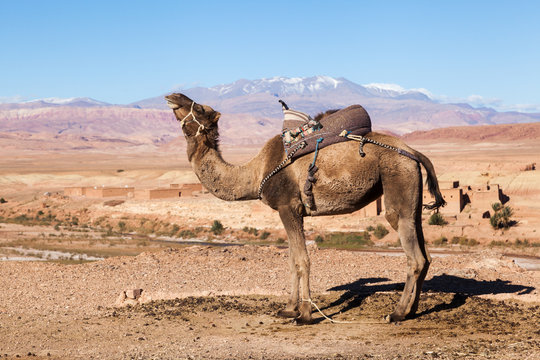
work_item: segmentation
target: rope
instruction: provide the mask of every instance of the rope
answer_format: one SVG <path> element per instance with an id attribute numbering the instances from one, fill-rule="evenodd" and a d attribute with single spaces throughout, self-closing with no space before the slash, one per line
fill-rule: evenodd
<path id="1" fill-rule="evenodd" d="M 310 167 L 311 169 L 314 166 L 318 155 L 319 145 L 324 139 L 325 138 L 319 137 L 316 142 L 316 146 L 315 150 L 314 157 L 313 161 Z"/>
<path id="2" fill-rule="evenodd" d="M 380 322 L 372 321 L 374 322 L 369 322 L 349 321 L 341 321 L 335 320 L 331 318 L 324 314 L 316 304 L 310 299 L 302 299 L 303 300 L 301 301 L 308 302 L 313 306 L 314 306 L 317 311 L 326 319 L 333 323 L 340 324 L 380 324 Z"/>
<path id="3" fill-rule="evenodd" d="M 258 190 L 258 198 L 262 200 L 262 192 L 265 184 L 268 180 L 282 169 L 285 165 L 294 155 L 297 151 L 307 146 L 307 143 L 303 140 L 298 146 L 294 148 L 282 162 L 271 172 L 262 180 Z"/>
<path id="4" fill-rule="evenodd" d="M 319 149 L 319 145 L 324 139 L 323 137 L 319 137 L 316 142 L 313 161 L 308 168 L 308 175 L 305 182 L 304 187 L 304 193 L 306 196 L 306 201 L 305 206 L 315 211 L 315 202 L 312 189 L 316 181 L 315 174 L 318 170 L 318 168 L 315 164 L 317 159 Z"/>
<path id="5" fill-rule="evenodd" d="M 340 321 L 332 319 L 323 313 L 317 305 L 310 299 L 304 300 L 306 299 L 302 299 L 303 302 L 308 302 L 313 306 L 314 306 L 317 311 L 326 319 L 333 323 L 351 324 L 354 322 L 344 321 Z"/>
<path id="6" fill-rule="evenodd" d="M 361 156 L 363 157 L 366 155 L 363 151 L 363 146 L 366 142 L 374 144 L 379 146 L 396 152 L 401 155 L 408 157 L 416 162 L 420 163 L 419 159 L 408 151 L 388 145 L 369 138 L 364 137 L 359 135 L 351 135 L 349 131 L 343 130 L 339 136 L 343 137 L 360 142 L 360 147 L 359 151 Z"/>
<path id="7" fill-rule="evenodd" d="M 199 123 L 199 127 L 197 131 L 196 136 L 200 135 L 200 131 L 205 129 L 205 126 L 198 121 L 195 116 L 193 112 L 194 104 L 194 100 L 191 105 L 191 108 L 189 113 L 180 121 L 181 125 L 182 129 L 183 128 L 187 121 L 186 120 L 191 114 L 192 118 L 192 121 L 196 122 L 198 125 Z"/>

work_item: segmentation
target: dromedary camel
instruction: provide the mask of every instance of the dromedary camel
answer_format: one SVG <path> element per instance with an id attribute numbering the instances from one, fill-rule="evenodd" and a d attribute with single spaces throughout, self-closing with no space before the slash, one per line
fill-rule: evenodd
<path id="1" fill-rule="evenodd" d="M 312 191 L 317 203 L 316 210 L 311 210 L 305 206 L 305 195 L 302 190 L 306 179 L 307 169 L 313 158 L 309 155 L 298 158 L 267 181 L 261 195 L 261 201 L 278 212 L 288 236 L 289 246 L 289 257 L 292 285 L 289 301 L 278 316 L 296 318 L 297 323 L 310 323 L 312 319 L 309 281 L 310 263 L 306 249 L 302 218 L 307 215 L 311 216 L 345 214 L 360 209 L 384 194 L 385 217 L 398 234 L 408 261 L 407 279 L 401 298 L 394 311 L 386 317 L 387 321 L 400 321 L 416 313 L 420 293 L 431 259 L 425 246 L 421 222 L 422 198 L 422 177 L 419 163 L 394 151 L 368 143 L 364 147 L 365 157 L 359 156 L 358 142 L 346 141 L 320 149 L 317 160 L 317 181 Z M 262 180 L 286 158 L 282 140 L 279 135 L 269 140 L 255 157 L 245 165 L 231 165 L 223 160 L 218 145 L 218 121 L 221 114 L 208 106 L 197 104 L 185 95 L 176 93 L 165 97 L 181 124 L 187 143 L 187 154 L 194 171 L 206 189 L 220 199 L 230 201 L 258 199 L 258 189 Z M 435 196 L 435 207 L 444 204 L 432 164 L 429 159 L 392 136 L 371 132 L 366 137 L 410 152 L 423 164 L 427 172 L 427 181 L 430 192 Z"/>

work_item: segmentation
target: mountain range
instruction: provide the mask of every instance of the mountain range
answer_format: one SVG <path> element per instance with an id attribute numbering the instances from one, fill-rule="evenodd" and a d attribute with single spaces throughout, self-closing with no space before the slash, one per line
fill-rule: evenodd
<path id="1" fill-rule="evenodd" d="M 200 103 L 206 104 L 221 112 L 220 133 L 223 142 L 231 144 L 259 144 L 280 132 L 282 119 L 281 107 L 277 99 L 283 99 L 290 107 L 313 115 L 328 109 L 342 108 L 352 104 L 362 104 L 370 115 L 374 130 L 384 130 L 400 135 L 413 132 L 456 126 L 532 123 L 540 121 L 540 113 L 500 112 L 490 108 L 474 108 L 467 104 L 443 104 L 432 98 L 427 90 L 406 90 L 399 87 L 382 84 L 359 85 L 346 79 L 321 76 L 304 78 L 293 78 L 279 77 L 255 80 L 239 80 L 234 83 L 209 87 L 196 87 L 178 90 Z M 77 98 L 63 99 L 51 98 L 12 104 L 0 104 L 0 139 L 41 139 L 46 145 L 47 139 L 58 142 L 69 138 L 73 142 L 79 139 L 91 147 L 93 143 L 113 144 L 120 139 L 120 143 L 161 145 L 169 142 L 180 134 L 180 129 L 171 111 L 167 107 L 162 95 L 124 105 L 112 104 L 89 98 Z"/>

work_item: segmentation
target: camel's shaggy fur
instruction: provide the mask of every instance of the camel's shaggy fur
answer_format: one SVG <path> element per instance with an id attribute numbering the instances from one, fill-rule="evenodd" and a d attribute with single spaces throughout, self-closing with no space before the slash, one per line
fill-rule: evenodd
<path id="1" fill-rule="evenodd" d="M 426 248 L 421 225 L 422 195 L 422 179 L 420 164 L 393 151 L 368 143 L 364 145 L 365 157 L 360 157 L 357 142 L 349 141 L 332 145 L 320 150 L 317 161 L 317 181 L 313 189 L 316 206 L 314 211 L 306 207 L 303 191 L 308 166 L 312 160 L 311 156 L 300 157 L 266 182 L 262 196 L 263 203 L 278 211 L 289 239 L 291 280 L 292 285 L 290 299 L 279 315 L 296 318 L 298 323 L 308 323 L 312 321 L 309 280 L 310 264 L 306 248 L 303 225 L 303 216 L 346 214 L 360 209 L 384 194 L 385 216 L 392 227 L 397 231 L 408 261 L 407 279 L 401 298 L 393 313 L 387 316 L 387 321 L 398 321 L 414 314 L 417 309 L 420 292 L 431 260 Z M 188 157 L 196 174 L 204 186 L 214 195 L 226 201 L 258 199 L 258 188 L 262 179 L 276 167 L 286 157 L 280 136 L 276 136 L 267 142 L 256 156 L 246 164 L 238 166 L 226 163 L 221 156 L 218 146 L 218 122 L 220 113 L 205 105 L 194 104 L 186 95 L 172 94 L 165 98 L 179 121 L 188 115 L 193 103 L 193 115 L 205 128 L 197 135 L 200 125 L 189 116 L 185 120 L 183 131 L 187 141 Z M 429 189 L 436 199 L 436 207 L 445 204 L 438 186 L 433 166 L 427 157 L 411 148 L 395 137 L 371 132 L 366 137 L 407 151 L 416 156 L 426 169 Z"/>

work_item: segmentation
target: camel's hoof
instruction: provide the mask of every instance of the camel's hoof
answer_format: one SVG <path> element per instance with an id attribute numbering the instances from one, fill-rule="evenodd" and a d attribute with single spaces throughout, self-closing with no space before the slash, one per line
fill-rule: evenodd
<path id="1" fill-rule="evenodd" d="M 397 322 L 404 320 L 405 317 L 401 315 L 398 315 L 394 313 L 390 314 L 385 317 L 385 321 L 388 323 Z"/>
<path id="2" fill-rule="evenodd" d="M 304 325 L 308 325 L 312 324 L 313 321 L 311 317 L 307 318 L 301 317 L 302 316 L 295 318 L 293 322 L 295 325 L 300 326 Z"/>
<path id="3" fill-rule="evenodd" d="M 300 312 L 295 310 L 292 311 L 288 310 L 280 310 L 279 312 L 278 310 L 277 316 L 284 318 L 297 318 L 300 314 Z"/>

